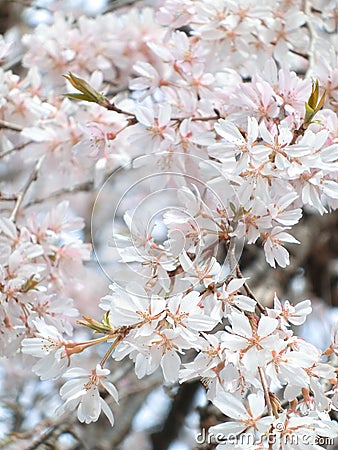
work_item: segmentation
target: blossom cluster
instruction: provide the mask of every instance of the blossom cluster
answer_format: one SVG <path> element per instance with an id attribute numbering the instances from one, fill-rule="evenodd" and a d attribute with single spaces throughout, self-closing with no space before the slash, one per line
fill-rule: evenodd
<path id="1" fill-rule="evenodd" d="M 38 360 L 32 369 L 42 380 L 67 378 L 60 391 L 63 403 L 57 413 L 76 409 L 80 422 L 96 422 L 102 410 L 113 426 L 114 417 L 101 391 L 107 391 L 117 403 L 119 393 L 109 379 L 109 358 L 119 361 L 129 356 L 139 379 L 161 368 L 166 383 L 185 382 L 199 377 L 204 383 L 208 398 L 231 420 L 210 428 L 213 433 L 221 432 L 226 439 L 217 448 L 229 448 L 226 438 L 232 434 L 250 433 L 265 448 L 285 449 L 283 435 L 337 436 L 337 424 L 329 418 L 330 409 L 338 409 L 338 394 L 333 355 L 338 352 L 336 335 L 325 353 L 296 335 L 293 327 L 302 325 L 312 310 L 309 299 L 295 305 L 275 298 L 273 307 L 267 308 L 252 292 L 240 269 L 240 253 L 244 244 L 263 248 L 266 263 L 275 268 L 290 265 L 289 244 L 302 244 L 291 233 L 304 214 L 325 214 L 338 207 L 338 121 L 336 113 L 338 77 L 337 36 L 332 30 L 333 2 L 299 1 L 254 2 L 225 0 L 162 0 L 154 8 L 140 6 L 120 13 L 76 18 L 57 12 L 51 25 L 42 24 L 22 38 L 24 67 L 28 70 L 23 77 L 1 68 L 0 130 L 1 158 L 17 178 L 1 181 L 0 215 L 0 351 L 9 357 L 20 350 Z M 69 284 L 81 281 L 83 263 L 91 258 L 91 246 L 83 242 L 89 224 L 74 215 L 75 205 L 58 198 L 81 190 L 90 192 L 102 186 L 98 199 L 102 198 L 107 212 L 115 208 L 113 235 L 103 243 L 113 218 L 94 205 L 92 225 L 94 247 L 97 218 L 99 225 L 99 264 L 106 266 L 100 255 L 114 259 L 111 292 L 100 300 L 99 306 L 104 312 L 102 322 L 86 316 L 79 322 L 102 336 L 79 342 L 71 339 L 77 310 L 69 293 Z M 90 369 L 81 359 L 87 348 L 109 344 L 106 355 Z M 0 62 L 10 56 L 11 46 L 0 40 Z M 123 165 L 121 187 L 110 177 L 112 170 Z M 274 432 L 278 441 L 271 447 L 265 436 Z M 18 165 L 28 170 L 16 172 Z"/>
<path id="2" fill-rule="evenodd" d="M 90 259 L 90 245 L 81 242 L 72 231 L 81 229 L 84 225 L 83 220 L 79 218 L 67 216 L 68 203 L 64 201 L 44 215 L 31 214 L 27 216 L 25 226 L 16 226 L 13 220 L 2 216 L 0 223 L 1 261 L 1 319 L 4 326 L 1 332 L 1 351 L 2 355 L 10 356 L 16 349 L 21 340 L 26 334 L 30 335 L 40 329 L 41 322 L 52 329 L 60 335 L 64 333 L 71 335 L 73 331 L 72 318 L 78 316 L 78 311 L 73 305 L 73 299 L 67 295 L 66 285 L 71 280 L 76 280 L 84 260 Z"/>

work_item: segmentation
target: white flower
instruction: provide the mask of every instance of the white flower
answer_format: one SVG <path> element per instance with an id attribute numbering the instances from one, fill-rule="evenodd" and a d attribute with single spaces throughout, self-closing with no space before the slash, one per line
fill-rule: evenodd
<path id="1" fill-rule="evenodd" d="M 37 337 L 31 338 L 27 338 L 22 341 L 22 352 L 33 356 L 37 358 L 41 358 L 33 367 L 33 371 L 43 380 L 59 377 L 67 365 L 67 361 L 65 349 L 65 342 L 63 341 L 61 333 L 52 325 L 47 325 L 43 319 L 37 318 L 33 322 L 37 330 Z"/>
<path id="2" fill-rule="evenodd" d="M 179 260 L 183 269 L 187 275 L 183 279 L 191 282 L 193 286 L 198 283 L 203 285 L 206 287 L 213 282 L 220 271 L 221 267 L 214 257 L 213 257 L 208 261 L 201 263 L 193 261 L 189 258 L 185 250 L 183 250 L 179 257 Z"/>
<path id="3" fill-rule="evenodd" d="M 265 409 L 265 401 L 262 393 L 254 394 L 250 394 L 248 397 L 248 409 L 244 406 L 243 401 L 234 395 L 226 392 L 219 392 L 213 403 L 227 416 L 236 420 L 227 422 L 211 427 L 208 431 L 214 435 L 221 434 L 226 438 L 230 435 L 239 435 L 244 432 L 255 435 L 256 432 L 263 434 L 269 429 L 273 421 L 273 416 L 268 416 L 262 417 Z"/>
<path id="4" fill-rule="evenodd" d="M 240 352 L 242 362 L 247 369 L 256 373 L 258 365 L 262 365 L 265 363 L 267 356 L 267 350 L 273 349 L 278 340 L 278 336 L 275 333 L 278 324 L 278 320 L 266 316 L 262 316 L 259 321 L 258 326 L 252 324 L 246 316 L 242 313 L 233 312 L 229 318 L 231 322 L 231 326 L 230 333 L 225 331 L 222 337 L 223 347 L 235 352 Z"/>
<path id="5" fill-rule="evenodd" d="M 241 289 L 248 278 L 242 278 L 238 279 L 234 278 L 227 285 L 225 284 L 223 285 L 222 290 L 217 293 L 216 301 L 216 305 L 212 313 L 214 315 L 218 311 L 221 316 L 224 315 L 230 311 L 235 307 L 245 311 L 254 312 L 256 304 L 255 300 L 245 295 L 238 293 L 239 289 Z"/>
<path id="6" fill-rule="evenodd" d="M 158 111 L 158 115 L 156 118 L 153 110 L 144 106 L 137 106 L 135 113 L 138 123 L 134 125 L 135 131 L 130 137 L 131 142 L 136 144 L 149 152 L 154 151 L 166 150 L 168 146 L 174 142 L 175 138 L 175 133 L 172 127 L 170 127 L 171 115 L 171 107 L 169 103 L 160 105 Z"/>
<path id="7" fill-rule="evenodd" d="M 248 117 L 246 138 L 243 136 L 235 124 L 228 120 L 220 119 L 215 125 L 216 132 L 225 139 L 226 143 L 223 142 L 212 145 L 209 149 L 209 155 L 215 157 L 225 163 L 231 158 L 235 157 L 237 162 L 236 173 L 240 173 L 241 171 L 246 169 L 251 160 L 251 159 L 259 157 L 259 152 L 255 151 L 255 146 L 258 135 L 258 121 L 253 117 Z M 261 145 L 257 147 L 261 150 Z"/>
<path id="8" fill-rule="evenodd" d="M 223 355 L 220 338 L 221 332 L 211 334 L 201 333 L 203 337 L 199 342 L 201 349 L 194 361 L 183 365 L 185 366 L 180 372 L 180 383 L 197 377 L 215 378 L 218 374 L 218 365 L 222 369 L 224 365 Z"/>
<path id="9" fill-rule="evenodd" d="M 131 90 L 142 90 L 149 89 L 148 95 L 152 93 L 159 87 L 161 80 L 159 75 L 156 69 L 152 65 L 148 63 L 143 61 L 138 61 L 134 66 L 134 71 L 140 76 L 131 80 L 129 85 Z"/>
<path id="10" fill-rule="evenodd" d="M 108 369 L 103 369 L 99 364 L 91 371 L 81 368 L 73 368 L 68 370 L 64 375 L 65 378 L 72 378 L 60 388 L 60 394 L 65 403 L 58 408 L 58 413 L 62 414 L 66 410 L 73 410 L 77 408 L 77 414 L 79 421 L 86 424 L 97 421 L 102 410 L 107 417 L 112 427 L 114 423 L 114 417 L 106 401 L 100 397 L 99 387 L 103 387 L 118 403 L 118 393 L 114 385 L 106 379 L 110 372 Z"/>
<path id="11" fill-rule="evenodd" d="M 290 326 L 290 324 L 296 325 L 298 326 L 303 324 L 306 320 L 306 316 L 310 314 L 312 310 L 310 300 L 305 300 L 295 305 L 293 305 L 287 300 L 282 304 L 278 298 L 275 293 L 274 302 L 274 309 L 267 309 L 269 317 L 277 318 L 281 320 L 282 324 L 285 326 Z"/>
<path id="12" fill-rule="evenodd" d="M 269 232 L 263 233 L 265 238 L 264 249 L 266 260 L 272 267 L 276 268 L 276 262 L 281 267 L 286 267 L 289 263 L 289 255 L 288 251 L 284 248 L 281 242 L 295 243 L 299 244 L 300 242 L 291 235 L 285 231 L 290 227 L 284 227 L 276 226 Z"/>
<path id="13" fill-rule="evenodd" d="M 114 353 L 114 358 L 120 360 L 129 354 L 130 358 L 134 359 L 135 365 L 135 372 L 138 378 L 142 378 L 146 375 L 151 375 L 160 365 L 166 382 L 176 382 L 178 378 L 181 361 L 178 353 L 183 353 L 183 349 L 190 348 L 193 344 L 184 337 L 180 328 L 175 329 L 167 329 L 157 330 L 149 336 L 136 336 L 136 333 L 132 331 L 128 336 L 116 349 Z M 194 336 L 193 345 L 198 347 L 197 338 Z"/>
<path id="14" fill-rule="evenodd" d="M 337 436 L 337 424 L 331 421 L 328 415 L 316 412 L 311 412 L 309 415 L 303 416 L 292 414 L 282 413 L 273 423 L 274 431 L 273 431 L 275 439 L 274 438 L 273 450 L 304 450 L 307 448 L 318 450 L 325 448 L 317 444 L 317 440 L 318 436 L 328 437 L 332 438 Z"/>
<path id="15" fill-rule="evenodd" d="M 111 288 L 113 292 L 112 295 L 107 295 L 101 299 L 100 307 L 109 312 L 109 321 L 111 325 L 115 327 L 128 326 L 138 324 L 137 333 L 139 335 L 150 335 L 160 320 L 161 320 L 165 317 L 166 301 L 160 298 L 154 297 L 149 298 L 145 291 L 141 289 L 138 289 L 137 295 L 133 295 L 118 287 L 112 284 Z"/>
<path id="16" fill-rule="evenodd" d="M 290 384 L 290 386 L 307 386 L 309 382 L 309 377 L 305 369 L 310 366 L 318 357 L 318 353 L 316 349 L 311 346 L 297 345 L 297 341 L 292 341 L 290 342 L 278 341 L 270 351 L 270 355 L 267 359 L 266 373 L 273 383 L 277 385 Z M 291 347 L 295 347 L 294 351 Z"/>
<path id="17" fill-rule="evenodd" d="M 217 322 L 214 318 L 210 317 L 204 313 L 204 309 L 201 304 L 201 300 L 199 292 L 195 291 L 192 291 L 185 296 L 179 295 L 170 298 L 168 302 L 168 311 L 166 320 L 175 327 L 179 328 L 182 335 L 188 339 L 191 338 L 191 334 L 186 332 L 189 330 L 195 333 L 198 331 L 211 331 L 216 326 Z"/>

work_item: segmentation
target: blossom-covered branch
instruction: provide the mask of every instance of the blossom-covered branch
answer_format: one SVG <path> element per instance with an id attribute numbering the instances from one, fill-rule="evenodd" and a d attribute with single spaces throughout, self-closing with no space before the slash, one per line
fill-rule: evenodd
<path id="1" fill-rule="evenodd" d="M 209 433 L 223 436 L 218 449 L 240 448 L 240 436 L 251 438 L 251 448 L 288 449 L 291 437 L 300 440 L 310 436 L 314 449 L 319 436 L 336 437 L 337 425 L 329 413 L 338 407 L 335 359 L 338 338 L 335 328 L 330 346 L 321 350 L 297 335 L 295 327 L 303 325 L 312 310 L 310 299 L 294 303 L 275 294 L 273 304 L 267 304 L 242 270 L 245 250 L 262 255 L 267 266 L 277 270 L 287 268 L 303 238 L 294 237 L 295 228 L 305 215 L 329 213 L 338 207 L 337 74 L 337 35 L 326 31 L 334 14 L 318 1 L 318 21 L 313 18 L 313 2 L 264 1 L 259 4 L 226 0 L 162 0 L 152 7 L 139 6 L 91 18 L 56 12 L 50 21 L 22 37 L 24 66 L 27 70 L 23 77 L 1 68 L 2 90 L 0 132 L 0 164 L 6 164 L 6 175 L 0 185 L 0 290 L 0 354 L 13 358 L 20 355 L 32 360 L 32 371 L 42 379 L 61 383 L 58 415 L 75 410 L 80 423 L 97 422 L 102 411 L 112 426 L 115 420 L 107 397 L 118 403 L 118 392 L 112 380 L 111 365 L 126 358 L 132 361 L 138 380 L 160 371 L 167 385 L 202 379 L 207 398 L 230 420 L 210 426 Z M 95 280 L 94 258 L 110 282 L 108 295 L 102 296 Z M 0 60 L 9 58 L 10 46 L 0 40 Z M 116 86 L 117 95 L 109 95 L 111 85 Z"/>

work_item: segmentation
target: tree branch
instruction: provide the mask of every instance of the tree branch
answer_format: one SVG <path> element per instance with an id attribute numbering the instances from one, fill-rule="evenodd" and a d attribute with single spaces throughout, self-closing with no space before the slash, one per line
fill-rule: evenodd
<path id="1" fill-rule="evenodd" d="M 14 131 L 20 132 L 24 129 L 19 125 L 3 120 L 0 119 L 0 128 L 5 129 L 13 130 Z"/>
<path id="2" fill-rule="evenodd" d="M 37 204 L 40 204 L 48 200 L 55 199 L 67 194 L 72 194 L 82 192 L 90 192 L 94 187 L 94 182 L 92 181 L 87 181 L 74 186 L 69 188 L 63 188 L 57 191 L 53 192 L 47 196 L 38 198 L 33 200 L 29 202 L 25 205 L 25 208 L 28 208 Z M 1 201 L 1 197 L 0 195 L 0 199 Z"/>
<path id="3" fill-rule="evenodd" d="M 270 399 L 269 390 L 266 378 L 266 376 L 262 367 L 258 366 L 258 371 L 260 378 L 264 394 L 264 396 L 269 416 L 273 416 L 273 411 Z"/>
<path id="4" fill-rule="evenodd" d="M 136 3 L 140 3 L 140 1 L 138 0 L 113 0 L 110 2 L 109 3 L 104 11 L 104 13 L 115 11 L 121 8 L 134 5 Z"/>
<path id="5" fill-rule="evenodd" d="M 39 158 L 39 159 L 36 164 L 28 179 L 20 192 L 18 193 L 15 205 L 13 210 L 10 216 L 10 220 L 11 220 L 15 221 L 20 207 L 25 196 L 32 183 L 37 180 L 38 173 L 45 157 L 45 155 L 44 155 Z"/>
<path id="6" fill-rule="evenodd" d="M 306 16 L 307 22 L 307 27 L 309 31 L 310 37 L 310 47 L 308 51 L 308 57 L 309 65 L 306 74 L 307 77 L 311 77 L 314 71 L 315 61 L 315 53 L 316 45 L 318 38 L 318 34 L 316 28 L 313 23 L 312 16 L 311 8 L 311 4 L 310 0 L 304 0 L 304 12 Z"/>
<path id="7" fill-rule="evenodd" d="M 26 147 L 28 145 L 32 143 L 32 141 L 31 141 L 24 143 L 17 146 L 13 148 L 8 150 L 1 153 L 0 154 L 0 159 L 14 152 L 19 151 Z"/>
<path id="8" fill-rule="evenodd" d="M 186 417 L 190 411 L 193 403 L 195 394 L 200 385 L 199 381 L 195 381 L 190 383 L 186 383 L 180 386 L 171 406 L 170 411 L 161 430 L 152 434 L 151 437 L 153 448 L 157 450 L 167 450 L 171 443 L 176 440 L 183 425 Z"/>

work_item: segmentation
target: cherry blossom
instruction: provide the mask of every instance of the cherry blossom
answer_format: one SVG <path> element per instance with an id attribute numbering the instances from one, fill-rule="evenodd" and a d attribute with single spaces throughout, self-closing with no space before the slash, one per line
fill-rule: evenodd
<path id="1" fill-rule="evenodd" d="M 210 432 L 214 434 L 221 433 L 226 440 L 229 434 L 238 435 L 244 431 L 247 433 L 255 433 L 256 430 L 261 436 L 269 429 L 273 421 L 273 417 L 269 416 L 263 417 L 265 406 L 264 397 L 262 393 L 254 394 L 250 394 L 247 399 L 248 403 L 247 410 L 240 399 L 234 395 L 229 393 L 223 392 L 213 402 L 223 413 L 236 421 L 231 421 L 211 427 Z"/>
<path id="2" fill-rule="evenodd" d="M 290 326 L 290 324 L 297 325 L 302 325 L 305 321 L 307 315 L 311 313 L 312 309 L 310 300 L 305 300 L 299 303 L 294 306 L 287 300 L 282 304 L 275 294 L 274 303 L 274 309 L 270 310 L 268 308 L 268 313 L 270 317 L 279 318 L 282 324 L 286 326 Z"/>
<path id="3" fill-rule="evenodd" d="M 238 355 L 245 368 L 252 371 L 257 369 L 257 363 L 262 365 L 265 363 L 267 356 L 267 351 L 272 348 L 278 340 L 278 338 L 275 331 L 278 325 L 278 320 L 264 316 L 259 319 L 258 327 L 250 323 L 249 319 L 242 313 L 234 312 L 231 316 L 231 329 L 223 334 L 222 339 L 223 343 L 223 347 Z"/>
<path id="4" fill-rule="evenodd" d="M 80 422 L 89 423 L 97 421 L 102 410 L 113 427 L 114 422 L 113 414 L 106 401 L 100 396 L 99 387 L 103 388 L 113 397 L 116 402 L 118 401 L 118 393 L 114 385 L 108 381 L 107 377 L 110 373 L 109 369 L 104 369 L 98 364 L 95 369 L 89 371 L 79 367 L 69 369 L 64 375 L 64 378 L 71 378 L 60 388 L 60 394 L 65 403 L 59 409 L 60 414 L 64 411 L 77 409 L 77 415 Z"/>
<path id="5" fill-rule="evenodd" d="M 54 326 L 46 324 L 44 320 L 36 318 L 38 319 L 32 321 L 37 330 L 36 337 L 31 338 L 27 338 L 22 341 L 22 352 L 41 359 L 33 367 L 33 369 L 38 376 L 43 380 L 57 377 L 61 375 L 67 365 L 67 361 L 65 349 L 65 343 L 62 338 L 62 336 Z"/>
<path id="6" fill-rule="evenodd" d="M 101 390 L 118 400 L 117 390 L 108 378 L 112 362 L 129 358 L 139 379 L 159 371 L 166 384 L 185 383 L 197 378 L 203 382 L 207 398 L 231 420 L 210 427 L 210 432 L 224 437 L 218 448 L 243 448 L 229 437 L 251 436 L 253 449 L 304 449 L 304 436 L 319 450 L 317 436 L 336 437 L 338 427 L 328 414 L 338 403 L 335 357 L 337 350 L 337 325 L 325 351 L 297 336 L 294 326 L 303 325 L 312 311 L 310 299 L 293 303 L 292 292 L 277 292 L 286 286 L 257 289 L 256 265 L 278 274 L 295 260 L 303 239 L 296 225 L 309 216 L 327 214 L 338 207 L 337 37 L 334 28 L 334 2 L 285 0 L 255 2 L 224 0 L 161 0 L 90 17 L 53 5 L 49 23 L 41 23 L 22 37 L 22 70 L 19 75 L 10 61 L 13 47 L 7 36 L 0 36 L 0 169 L 2 174 L 0 192 L 0 353 L 9 358 L 34 358 L 33 371 L 43 380 L 67 379 L 60 390 L 61 402 L 57 415 L 76 410 L 80 423 L 97 422 L 102 410 L 113 426 L 114 416 Z M 101 286 L 95 284 L 97 267 L 94 255 L 110 280 L 110 292 L 102 297 Z M 97 303 L 102 316 L 95 319 Z"/>
<path id="7" fill-rule="evenodd" d="M 163 150 L 169 145 L 169 143 L 174 141 L 174 131 L 170 128 L 171 110 L 170 105 L 160 105 L 158 115 L 156 118 L 153 111 L 148 108 L 140 106 L 136 110 L 135 114 L 138 121 L 138 124 L 134 126 L 134 131 L 132 139 L 132 142 L 140 146 L 144 146 L 148 151 L 152 151 L 152 149 Z"/>
<path id="8" fill-rule="evenodd" d="M 276 267 L 276 262 L 282 267 L 286 267 L 289 263 L 289 255 L 287 250 L 283 246 L 281 243 L 282 242 L 300 243 L 295 238 L 285 231 L 290 227 L 283 227 L 277 226 L 273 228 L 272 233 L 264 233 L 265 242 L 264 249 L 267 261 L 272 267 Z"/>

